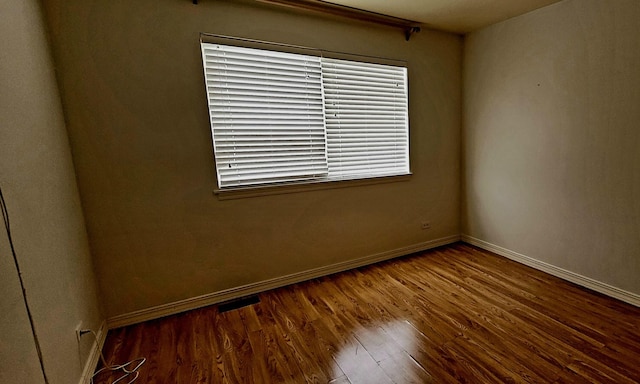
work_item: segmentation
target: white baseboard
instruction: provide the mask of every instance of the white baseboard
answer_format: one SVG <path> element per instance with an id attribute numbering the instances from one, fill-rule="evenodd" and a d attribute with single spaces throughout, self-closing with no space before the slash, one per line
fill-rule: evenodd
<path id="1" fill-rule="evenodd" d="M 283 276 L 229 289 L 182 300 L 112 317 L 107 320 L 108 328 L 112 329 L 175 314 L 186 311 L 207 306 L 261 292 L 312 279 L 398 257 L 453 243 L 460 241 L 460 235 L 455 235 L 416 244 L 360 258 Z"/>
<path id="2" fill-rule="evenodd" d="M 107 326 L 107 322 L 103 321 L 100 327 L 96 333 L 96 339 L 93 343 L 85 364 L 79 384 L 89 384 L 92 377 L 99 361 L 101 351 L 104 345 L 108 331 Z"/>
<path id="3" fill-rule="evenodd" d="M 640 295 L 626 291 L 596 280 L 535 259 L 530 257 L 467 235 L 462 235 L 461 240 L 467 243 L 492 252 L 533 268 L 579 285 L 610 297 L 615 298 L 638 307 L 640 307 Z"/>

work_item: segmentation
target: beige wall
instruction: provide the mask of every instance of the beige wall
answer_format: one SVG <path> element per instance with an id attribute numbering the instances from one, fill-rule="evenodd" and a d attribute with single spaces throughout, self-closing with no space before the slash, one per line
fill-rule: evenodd
<path id="1" fill-rule="evenodd" d="M 71 140 L 91 245 L 108 317 L 284 275 L 396 249 L 459 233 L 459 161 L 461 86 L 461 37 L 425 30 L 406 42 L 400 30 L 297 14 L 236 1 L 202 1 L 196 6 L 187 0 L 173 1 L 142 0 L 130 1 L 54 0 L 46 2 Z M 405 182 L 222 201 L 214 197 L 215 177 L 199 46 L 199 32 L 229 35 L 405 60 L 409 64 L 412 180 Z M 425 232 L 419 227 L 422 219 L 430 220 L 433 228 Z"/>
<path id="2" fill-rule="evenodd" d="M 41 344 L 45 370 L 51 384 L 77 383 L 86 360 L 91 342 L 90 337 L 79 347 L 76 340 L 75 327 L 81 321 L 88 327 L 97 329 L 102 321 L 97 298 L 97 288 L 92 270 L 89 248 L 60 101 L 39 3 L 34 0 L 0 2 L 0 114 L 0 184 L 8 206 L 13 237 L 37 333 Z M 39 366 L 12 256 L 2 222 L 0 234 L 0 293 L 0 383 L 44 383 Z"/>
<path id="3" fill-rule="evenodd" d="M 464 91 L 463 232 L 479 239 L 636 294 L 640 293 L 640 111 L 640 2 L 636 0 L 568 0 L 472 33 L 465 40 Z"/>

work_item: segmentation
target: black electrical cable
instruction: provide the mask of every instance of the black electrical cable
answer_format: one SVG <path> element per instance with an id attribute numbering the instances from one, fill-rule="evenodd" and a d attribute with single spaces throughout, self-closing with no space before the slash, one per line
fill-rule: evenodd
<path id="1" fill-rule="evenodd" d="M 34 323 L 27 297 L 21 270 L 19 264 L 12 238 L 8 210 L 3 196 L 1 186 L 0 188 L 0 206 L 7 236 L 18 276 L 22 291 L 22 295 L 31 328 L 36 350 L 45 384 L 49 384 L 45 371 L 41 349 L 40 345 L 34 325 Z"/>

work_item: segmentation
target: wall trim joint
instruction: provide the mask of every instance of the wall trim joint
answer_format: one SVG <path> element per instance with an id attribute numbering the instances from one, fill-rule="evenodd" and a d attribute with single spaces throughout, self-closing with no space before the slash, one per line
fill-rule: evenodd
<path id="1" fill-rule="evenodd" d="M 621 289 L 588 277 L 581 275 L 516 252 L 468 235 L 464 234 L 460 236 L 462 241 L 494 253 L 559 278 L 573 283 L 602 294 L 622 301 L 640 308 L 640 295 Z"/>

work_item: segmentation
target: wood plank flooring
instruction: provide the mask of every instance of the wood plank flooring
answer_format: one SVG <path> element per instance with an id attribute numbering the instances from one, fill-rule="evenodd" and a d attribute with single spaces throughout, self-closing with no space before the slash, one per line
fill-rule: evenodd
<path id="1" fill-rule="evenodd" d="M 261 303 L 222 313 L 214 306 L 110 331 L 104 350 L 108 363 L 120 363 L 143 356 L 148 360 L 140 371 L 139 383 L 501 383 L 640 383 L 640 309 L 590 291 L 469 245 L 460 243 L 453 245 L 294 285 L 260 294 Z M 113 378 L 99 376 L 95 383 L 110 383 Z"/>

